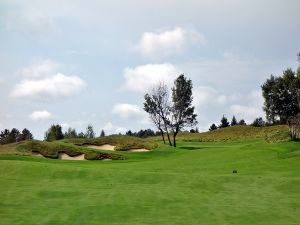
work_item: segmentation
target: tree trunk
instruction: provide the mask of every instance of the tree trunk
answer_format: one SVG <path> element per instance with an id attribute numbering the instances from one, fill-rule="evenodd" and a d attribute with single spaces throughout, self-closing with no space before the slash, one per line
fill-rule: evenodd
<path id="1" fill-rule="evenodd" d="M 169 134 L 167 128 L 166 131 L 168 139 L 170 146 L 172 146 L 172 142 L 171 142 Z"/>
<path id="2" fill-rule="evenodd" d="M 165 145 L 165 140 L 163 130 L 161 128 L 160 130 L 162 138 L 162 139 Z"/>
<path id="3" fill-rule="evenodd" d="M 173 134 L 173 146 L 176 147 L 176 136 L 177 135 Z"/>

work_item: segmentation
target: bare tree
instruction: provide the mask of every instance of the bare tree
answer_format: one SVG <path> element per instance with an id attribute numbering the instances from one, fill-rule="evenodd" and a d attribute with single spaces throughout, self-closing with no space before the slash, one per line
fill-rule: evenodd
<path id="1" fill-rule="evenodd" d="M 162 82 L 157 85 L 159 86 L 153 88 L 151 94 L 147 94 L 145 95 L 144 110 L 149 114 L 152 121 L 160 131 L 164 142 L 165 144 L 164 134 L 165 130 L 170 146 L 172 146 L 168 129 L 169 120 L 168 119 L 170 113 L 169 96 L 167 86 L 163 83 Z"/>

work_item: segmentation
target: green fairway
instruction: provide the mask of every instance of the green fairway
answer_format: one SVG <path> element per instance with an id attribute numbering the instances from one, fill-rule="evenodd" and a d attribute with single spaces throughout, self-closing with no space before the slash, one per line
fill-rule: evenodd
<path id="1" fill-rule="evenodd" d="M 1 192 L 0 211 L 0 225 L 65 224 L 89 224 L 118 224 L 127 225 L 156 224 L 181 225 L 185 224 L 206 225 L 295 225 L 300 223 L 300 142 L 268 143 L 261 140 L 232 142 L 179 142 L 177 150 L 161 145 L 154 151 L 146 153 L 122 153 L 129 159 L 120 161 L 66 161 L 28 156 L 0 155 L 0 188 Z M 237 173 L 232 172 L 237 169 Z"/>

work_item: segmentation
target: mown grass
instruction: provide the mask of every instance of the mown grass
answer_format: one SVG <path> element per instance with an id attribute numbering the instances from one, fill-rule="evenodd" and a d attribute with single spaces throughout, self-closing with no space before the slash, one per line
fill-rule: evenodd
<path id="1" fill-rule="evenodd" d="M 300 223 L 300 159 L 299 155 L 300 145 L 296 142 L 268 143 L 261 140 L 243 140 L 222 142 L 193 142 L 179 141 L 177 150 L 161 144 L 158 149 L 145 153 L 124 153 L 128 159 L 123 161 L 70 161 L 56 160 L 34 157 L 0 155 L 0 189 L 1 193 L 0 210 L 0 225 L 12 224 L 17 225 L 26 224 L 73 224 L 120 224 L 124 225 L 159 224 L 234 225 L 295 225 Z M 231 172 L 237 170 L 236 175 Z"/>
<path id="2" fill-rule="evenodd" d="M 169 224 L 180 225 L 184 224 L 207 225 L 295 225 L 300 223 L 300 142 L 266 142 L 262 134 L 255 139 L 253 134 L 245 138 L 236 139 L 214 142 L 196 142 L 193 135 L 189 141 L 184 138 L 179 139 L 177 149 L 160 144 L 158 148 L 146 153 L 139 153 L 119 152 L 128 160 L 104 161 L 76 161 L 54 160 L 30 156 L 15 155 L 16 145 L 1 146 L 0 151 L 6 154 L 0 154 L 0 189 L 1 193 L 0 210 L 0 225 L 55 224 L 77 225 L 110 224 L 114 225 Z M 85 148 L 68 143 L 58 142 L 55 144 L 68 145 L 78 149 Z M 228 136 L 232 130 L 227 129 L 227 134 L 222 137 Z"/>

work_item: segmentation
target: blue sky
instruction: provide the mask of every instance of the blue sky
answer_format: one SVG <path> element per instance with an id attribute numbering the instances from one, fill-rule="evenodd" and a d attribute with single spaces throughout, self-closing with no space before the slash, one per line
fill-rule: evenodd
<path id="1" fill-rule="evenodd" d="M 46 0 L 42 1 L 0 0 L 0 100 L 1 104 L 0 117 L 0 129 L 15 127 L 19 129 L 26 127 L 32 131 L 35 137 L 41 139 L 49 126 L 54 123 L 61 123 L 66 130 L 69 126 L 83 132 L 88 124 L 92 124 L 98 135 L 103 128 L 107 133 L 124 132 L 129 129 L 153 128 L 142 108 L 144 95 L 159 81 L 163 81 L 171 87 L 174 79 L 181 73 L 192 79 L 194 86 L 194 104 L 198 113 L 199 129 L 205 132 L 211 123 L 218 123 L 223 114 L 230 118 L 234 115 L 239 119 L 243 118 L 250 123 L 256 116 L 263 116 L 260 85 L 271 74 L 280 75 L 285 68 L 297 66 L 296 55 L 300 50 L 300 20 L 299 16 L 300 2 L 296 0 L 239 1 L 235 0 L 222 1 L 212 0 L 161 1 L 113 0 L 108 1 L 84 0 Z"/>

